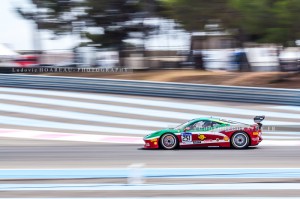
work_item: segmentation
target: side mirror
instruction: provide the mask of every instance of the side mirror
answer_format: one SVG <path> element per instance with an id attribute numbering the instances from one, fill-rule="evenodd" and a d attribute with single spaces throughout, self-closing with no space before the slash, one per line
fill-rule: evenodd
<path id="1" fill-rule="evenodd" d="M 184 130 L 184 132 L 188 131 L 192 128 L 188 127 L 185 127 Z"/>

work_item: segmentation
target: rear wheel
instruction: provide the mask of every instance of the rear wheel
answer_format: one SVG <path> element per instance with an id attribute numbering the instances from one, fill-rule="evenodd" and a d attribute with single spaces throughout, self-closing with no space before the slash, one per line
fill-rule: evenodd
<path id="1" fill-rule="evenodd" d="M 177 138 L 174 134 L 168 133 L 166 134 L 165 134 L 161 137 L 160 142 L 161 147 L 164 149 L 171 150 L 176 148 L 178 144 L 178 142 Z"/>
<path id="2" fill-rule="evenodd" d="M 234 134 L 231 139 L 231 144 L 233 148 L 238 149 L 244 149 L 248 147 L 250 142 L 249 137 L 247 134 L 248 133 L 242 132 L 238 132 Z"/>

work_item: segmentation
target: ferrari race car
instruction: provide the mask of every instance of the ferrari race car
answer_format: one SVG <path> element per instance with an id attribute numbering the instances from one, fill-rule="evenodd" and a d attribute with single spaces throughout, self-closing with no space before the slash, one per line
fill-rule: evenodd
<path id="1" fill-rule="evenodd" d="M 246 148 L 250 146 L 255 146 L 259 144 L 262 140 L 262 126 L 261 122 L 266 118 L 263 116 L 256 116 L 254 120 L 256 124 L 250 125 L 228 120 L 216 118 L 200 118 L 194 119 L 180 125 L 175 128 L 164 129 L 155 132 L 144 137 L 144 141 L 145 143 L 144 148 L 151 148 L 153 149 L 160 148 L 169 150 L 179 148 L 209 147 L 230 147 L 238 149 L 242 149 Z"/>

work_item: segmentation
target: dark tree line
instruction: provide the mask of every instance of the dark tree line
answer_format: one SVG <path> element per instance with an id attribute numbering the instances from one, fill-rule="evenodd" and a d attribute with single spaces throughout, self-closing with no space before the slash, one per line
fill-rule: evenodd
<path id="1" fill-rule="evenodd" d="M 231 30 L 234 35 L 242 42 L 246 41 L 265 42 L 272 42 L 290 45 L 296 40 L 300 38 L 300 7 L 299 0 L 202 0 L 30 0 L 37 8 L 33 10 L 27 11 L 18 8 L 17 10 L 24 18 L 32 20 L 37 24 L 39 29 L 44 29 L 51 30 L 57 36 L 72 32 L 77 32 L 91 41 L 91 43 L 100 44 L 104 47 L 111 47 L 122 49 L 127 45 L 124 40 L 131 37 L 137 33 L 143 38 L 147 37 L 155 27 L 143 24 L 143 18 L 157 16 L 175 19 L 178 22 L 188 31 L 201 31 L 207 23 L 219 23 L 226 29 Z M 96 27 L 102 29 L 102 34 L 96 34 L 86 31 L 87 27 Z"/>

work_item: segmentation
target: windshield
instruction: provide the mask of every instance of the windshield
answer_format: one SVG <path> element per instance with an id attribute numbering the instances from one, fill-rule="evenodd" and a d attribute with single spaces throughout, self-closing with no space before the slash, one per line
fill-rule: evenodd
<path id="1" fill-rule="evenodd" d="M 173 129 L 178 130 L 179 130 L 186 126 L 186 125 L 192 121 L 194 120 L 191 120 L 186 122 L 182 124 L 181 124 Z"/>

